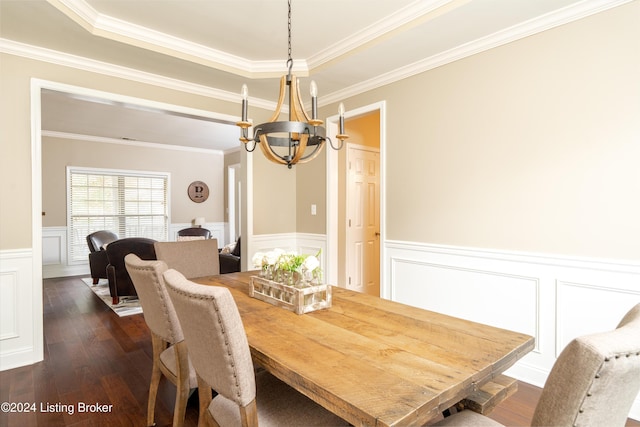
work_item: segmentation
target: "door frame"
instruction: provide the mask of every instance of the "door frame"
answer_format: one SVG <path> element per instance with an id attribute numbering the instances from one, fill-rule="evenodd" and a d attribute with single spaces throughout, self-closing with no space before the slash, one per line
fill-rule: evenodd
<path id="1" fill-rule="evenodd" d="M 241 163 L 236 163 L 227 166 L 227 209 L 228 231 L 228 242 L 232 243 L 236 241 L 236 235 L 242 232 L 242 224 L 238 221 L 238 230 L 236 230 L 236 215 L 241 217 L 242 205 L 242 197 L 236 186 L 236 181 L 242 182 L 241 180 L 237 180 L 236 177 L 241 169 Z M 238 209 L 236 212 L 236 205 L 238 205 Z"/>
<path id="2" fill-rule="evenodd" d="M 338 209 L 339 205 L 338 194 L 338 151 L 327 148 L 326 163 L 326 243 L 327 251 L 325 271 L 325 276 L 328 283 L 338 283 Z M 378 111 L 380 119 L 380 244 L 380 297 L 389 299 L 391 295 L 386 273 L 387 267 L 384 262 L 385 256 L 386 222 L 386 101 L 381 101 L 345 112 L 345 119 L 352 118 Z M 338 133 L 339 116 L 335 115 L 327 118 L 327 135 L 334 135 Z"/>
<path id="3" fill-rule="evenodd" d="M 42 267 L 42 118 L 41 92 L 45 89 L 101 98 L 113 101 L 117 101 L 180 113 L 189 114 L 226 121 L 232 124 L 240 119 L 236 116 L 140 98 L 64 83 L 42 79 L 32 78 L 30 83 L 31 149 L 31 155 L 32 235 L 32 280 L 31 284 L 33 317 L 32 316 L 33 348 L 31 363 L 35 363 L 44 359 L 44 322 L 42 296 L 43 294 Z M 252 226 L 245 224 L 252 224 L 252 199 L 247 197 L 252 194 L 252 173 L 246 167 L 253 167 L 250 158 L 241 152 L 242 168 L 241 175 L 245 190 L 242 215 L 243 229 L 247 231 L 247 235 L 243 240 L 250 244 L 252 235 Z"/>

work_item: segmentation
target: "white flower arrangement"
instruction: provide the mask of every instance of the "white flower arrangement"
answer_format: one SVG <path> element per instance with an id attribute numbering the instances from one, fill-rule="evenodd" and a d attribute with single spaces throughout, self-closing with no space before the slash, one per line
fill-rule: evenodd
<path id="1" fill-rule="evenodd" d="M 287 281 L 291 281 L 295 273 L 306 282 L 320 283 L 322 279 L 322 272 L 318 258 L 320 253 L 313 255 L 299 254 L 295 252 L 286 252 L 279 248 L 266 252 L 257 252 L 253 255 L 252 260 L 254 267 L 261 269 L 261 273 L 269 279 L 277 281 L 285 281 L 285 276 Z"/>

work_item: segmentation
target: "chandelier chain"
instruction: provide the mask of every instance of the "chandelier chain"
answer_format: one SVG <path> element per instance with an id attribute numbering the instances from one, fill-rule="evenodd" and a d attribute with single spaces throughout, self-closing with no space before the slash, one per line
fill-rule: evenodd
<path id="1" fill-rule="evenodd" d="M 291 0 L 288 0 L 288 57 L 287 64 L 290 74 L 293 64 L 292 54 L 291 39 L 291 27 L 292 29 L 291 20 Z"/>

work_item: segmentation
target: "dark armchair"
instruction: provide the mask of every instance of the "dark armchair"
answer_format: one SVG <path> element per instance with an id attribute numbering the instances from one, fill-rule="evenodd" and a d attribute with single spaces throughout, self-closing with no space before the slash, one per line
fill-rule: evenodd
<path id="1" fill-rule="evenodd" d="M 231 253 L 220 253 L 219 257 L 220 267 L 220 274 L 223 274 L 241 271 L 241 241 L 240 237 L 239 237 L 233 250 Z"/>
<path id="2" fill-rule="evenodd" d="M 107 253 L 104 249 L 104 246 L 118 239 L 117 234 L 106 230 L 100 230 L 86 236 L 86 240 L 89 248 L 89 262 L 93 285 L 98 284 L 100 278 L 108 279 L 106 270 L 108 263 Z"/>
<path id="3" fill-rule="evenodd" d="M 143 260 L 156 260 L 156 255 L 154 245 L 156 241 L 152 239 L 135 237 L 116 240 L 109 244 L 106 249 L 109 262 L 107 269 L 110 293 L 114 305 L 118 304 L 120 296 L 137 296 L 136 290 L 127 270 L 124 261 L 125 256 L 131 253 L 136 255 Z"/>

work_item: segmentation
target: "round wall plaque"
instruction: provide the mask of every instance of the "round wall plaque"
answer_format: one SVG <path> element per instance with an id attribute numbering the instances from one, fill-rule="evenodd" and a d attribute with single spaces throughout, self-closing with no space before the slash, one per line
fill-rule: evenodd
<path id="1" fill-rule="evenodd" d="M 192 201 L 197 203 L 201 203 L 207 200 L 209 195 L 209 191 L 208 187 L 204 182 L 200 181 L 194 181 L 189 185 L 188 190 L 188 196 Z"/>

